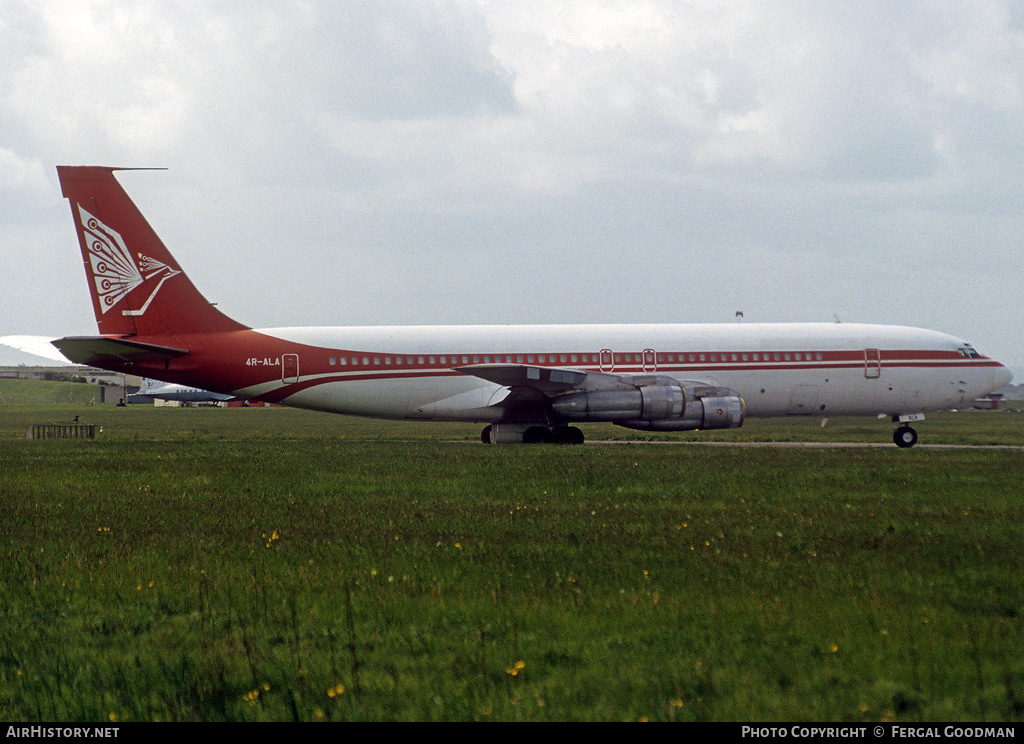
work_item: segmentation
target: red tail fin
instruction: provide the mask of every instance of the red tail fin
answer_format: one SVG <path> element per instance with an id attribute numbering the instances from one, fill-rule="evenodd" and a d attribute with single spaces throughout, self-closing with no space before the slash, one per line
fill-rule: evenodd
<path id="1" fill-rule="evenodd" d="M 63 196 L 69 199 L 79 240 L 99 331 L 105 335 L 160 336 L 238 330 L 245 328 L 219 311 L 200 294 L 112 174 L 118 168 L 57 166 Z"/>

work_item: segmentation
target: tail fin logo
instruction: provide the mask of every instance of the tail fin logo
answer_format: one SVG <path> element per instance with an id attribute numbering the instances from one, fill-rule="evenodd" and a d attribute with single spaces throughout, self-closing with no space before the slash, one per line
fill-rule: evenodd
<path id="1" fill-rule="evenodd" d="M 139 309 L 123 309 L 122 314 L 128 316 L 138 316 L 143 315 L 165 282 L 181 272 L 157 260 L 139 253 L 137 263 L 125 244 L 121 235 L 94 216 L 79 204 L 78 206 L 85 234 L 89 263 L 101 310 L 105 314 L 119 304 L 134 290 L 141 285 L 146 284 L 162 273 L 159 281 Z"/>

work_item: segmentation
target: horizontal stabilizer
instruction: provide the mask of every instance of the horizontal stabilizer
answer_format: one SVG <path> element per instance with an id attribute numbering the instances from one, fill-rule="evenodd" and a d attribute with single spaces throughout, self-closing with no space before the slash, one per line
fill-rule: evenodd
<path id="1" fill-rule="evenodd" d="M 88 336 L 84 337 L 66 337 L 51 342 L 66 357 L 74 363 L 100 366 L 99 361 L 115 359 L 128 363 L 135 363 L 161 361 L 180 357 L 188 354 L 189 350 L 144 343 L 123 339 L 100 336 Z"/>

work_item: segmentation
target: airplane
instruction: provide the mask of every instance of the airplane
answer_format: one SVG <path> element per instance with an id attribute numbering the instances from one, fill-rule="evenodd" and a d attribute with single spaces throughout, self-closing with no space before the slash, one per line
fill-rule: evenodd
<path id="1" fill-rule="evenodd" d="M 146 401 L 150 402 L 155 399 L 185 403 L 218 403 L 236 400 L 233 395 L 218 393 L 180 384 L 165 383 L 147 378 L 143 379 L 139 391 L 127 397 L 127 402 L 132 403 L 140 401 Z"/>
<path id="2" fill-rule="evenodd" d="M 103 166 L 57 166 L 63 196 L 69 200 L 100 335 L 63 337 L 52 343 L 72 361 L 250 399 L 315 410 L 380 418 L 484 423 L 484 443 L 584 443 L 581 422 L 608 422 L 647 433 L 738 428 L 749 417 L 806 416 L 874 416 L 890 418 L 896 426 L 893 438 L 898 447 L 912 447 L 919 438 L 913 426 L 926 412 L 962 406 L 1005 385 L 1013 378 L 1008 369 L 956 336 L 911 327 L 840 323 L 758 323 L 615 325 L 512 325 L 250 328 L 224 314 L 199 292 L 116 179 L 115 172 L 128 169 Z"/>

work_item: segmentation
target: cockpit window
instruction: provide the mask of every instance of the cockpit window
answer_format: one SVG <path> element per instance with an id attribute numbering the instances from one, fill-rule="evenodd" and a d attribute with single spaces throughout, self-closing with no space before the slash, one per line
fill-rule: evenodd
<path id="1" fill-rule="evenodd" d="M 968 344 L 964 344 L 964 345 L 958 348 L 958 353 L 962 356 L 966 358 L 979 358 L 981 355 L 974 349 L 972 345 Z"/>

